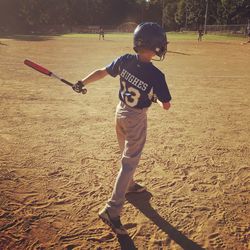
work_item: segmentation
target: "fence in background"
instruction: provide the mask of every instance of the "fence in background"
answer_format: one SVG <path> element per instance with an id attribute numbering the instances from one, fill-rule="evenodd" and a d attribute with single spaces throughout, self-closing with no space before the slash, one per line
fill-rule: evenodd
<path id="1" fill-rule="evenodd" d="M 206 28 L 207 32 L 210 33 L 216 33 L 229 34 L 233 34 L 246 35 L 247 33 L 247 24 L 242 24 L 240 25 L 207 25 Z"/>

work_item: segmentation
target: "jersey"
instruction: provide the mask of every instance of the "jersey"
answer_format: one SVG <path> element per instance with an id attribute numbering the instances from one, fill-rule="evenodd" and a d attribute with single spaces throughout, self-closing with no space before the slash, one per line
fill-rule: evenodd
<path id="1" fill-rule="evenodd" d="M 100 36 L 101 35 L 104 35 L 104 30 L 101 28 L 99 31 Z"/>
<path id="2" fill-rule="evenodd" d="M 168 102 L 172 99 L 163 73 L 150 62 L 146 63 L 140 61 L 137 55 L 126 54 L 118 58 L 106 67 L 107 73 L 114 77 L 120 75 L 120 81 L 119 98 L 122 102 L 131 107 L 140 109 L 149 107 L 152 103 L 152 98 L 154 94 L 162 102 Z"/>

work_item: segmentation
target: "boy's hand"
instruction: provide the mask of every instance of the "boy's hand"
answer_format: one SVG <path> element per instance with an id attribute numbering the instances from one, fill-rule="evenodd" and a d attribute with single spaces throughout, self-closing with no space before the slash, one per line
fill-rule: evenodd
<path id="1" fill-rule="evenodd" d="M 77 83 L 72 86 L 72 88 L 75 92 L 80 93 L 84 92 L 83 91 L 84 83 L 83 85 L 82 81 L 78 81 Z"/>
<path id="2" fill-rule="evenodd" d="M 151 101 L 155 103 L 157 103 L 157 96 L 155 95 L 153 95 Z"/>

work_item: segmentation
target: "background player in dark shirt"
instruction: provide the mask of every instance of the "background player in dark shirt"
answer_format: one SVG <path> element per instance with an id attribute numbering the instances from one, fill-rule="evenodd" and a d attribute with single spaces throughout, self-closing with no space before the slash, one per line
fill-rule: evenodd
<path id="1" fill-rule="evenodd" d="M 201 42 L 202 40 L 203 34 L 204 34 L 202 29 L 200 28 L 198 31 L 198 42 Z"/>
<path id="2" fill-rule="evenodd" d="M 99 32 L 99 40 L 102 38 L 104 41 L 104 30 L 100 25 Z"/>
<path id="3" fill-rule="evenodd" d="M 140 159 L 143 148 L 146 140 L 147 124 L 147 110 L 154 101 L 158 103 L 161 107 L 167 110 L 170 108 L 170 104 L 171 96 L 163 73 L 150 62 L 154 56 L 158 56 L 163 61 L 167 48 L 167 39 L 164 30 L 156 23 L 147 22 L 138 25 L 134 32 L 134 45 L 135 55 L 127 54 L 118 58 L 106 67 L 95 71 L 74 85 L 73 89 L 80 94 L 82 87 L 92 82 L 99 80 L 108 75 L 115 77 L 119 75 L 120 81 L 119 97 L 120 101 L 116 110 L 116 127 L 117 137 L 122 154 L 121 161 L 121 167 L 114 186 L 113 192 L 105 207 L 99 213 L 99 217 L 112 228 L 115 233 L 120 234 L 127 234 L 126 230 L 121 223 L 120 218 L 121 211 L 125 201 L 125 194 L 129 192 L 143 192 L 145 188 L 134 181 L 133 176 Z"/>
<path id="4" fill-rule="evenodd" d="M 247 43 L 250 43 L 250 24 L 248 24 L 247 29 L 247 33 L 248 39 Z"/>

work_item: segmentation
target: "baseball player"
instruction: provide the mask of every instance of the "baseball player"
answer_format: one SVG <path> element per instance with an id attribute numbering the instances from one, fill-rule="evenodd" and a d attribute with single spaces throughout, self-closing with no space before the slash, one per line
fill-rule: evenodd
<path id="1" fill-rule="evenodd" d="M 99 41 L 102 37 L 102 40 L 104 40 L 104 30 L 100 25 L 99 32 Z"/>
<path id="2" fill-rule="evenodd" d="M 250 24 L 248 24 L 247 29 L 248 40 L 247 43 L 250 43 Z"/>
<path id="3" fill-rule="evenodd" d="M 202 29 L 200 28 L 198 31 L 198 42 L 201 42 L 202 41 L 203 33 Z"/>
<path id="4" fill-rule="evenodd" d="M 249 23 L 246 29 L 246 34 L 248 38 L 247 37 L 248 40 L 244 42 L 240 43 L 243 45 L 250 43 L 250 25 Z"/>
<path id="5" fill-rule="evenodd" d="M 150 22 L 146 22 L 137 26 L 134 32 L 134 49 L 137 54 L 126 54 L 118 58 L 104 68 L 95 71 L 74 85 L 73 89 L 80 94 L 82 87 L 92 82 L 99 80 L 108 75 L 114 77 L 119 76 L 120 82 L 119 97 L 120 101 L 117 106 L 116 113 L 116 130 L 118 142 L 122 153 L 121 160 L 121 167 L 114 186 L 112 194 L 105 206 L 99 213 L 99 217 L 107 224 L 111 227 L 114 232 L 118 234 L 128 234 L 120 220 L 121 211 L 125 201 L 125 194 L 129 192 L 143 192 L 145 188 L 134 181 L 133 176 L 140 159 L 146 139 L 147 123 L 147 111 L 153 101 L 158 103 L 164 109 L 168 110 L 170 107 L 171 96 L 163 73 L 151 63 L 153 57 L 158 56 L 160 60 L 163 60 L 167 50 L 167 40 L 165 32 L 157 23 Z"/>

